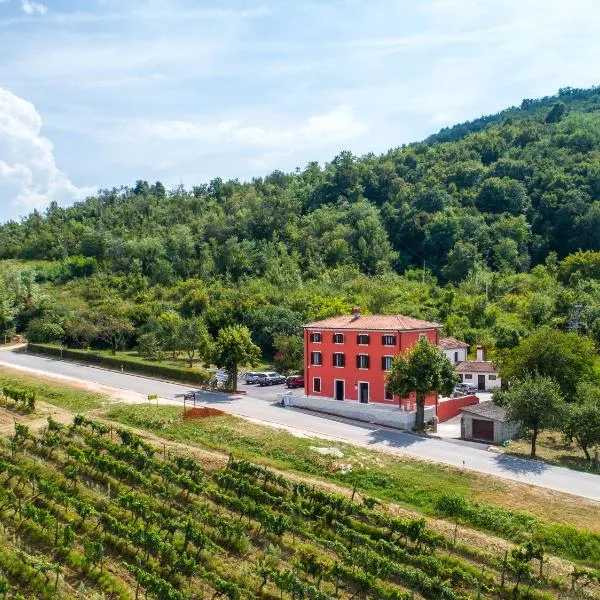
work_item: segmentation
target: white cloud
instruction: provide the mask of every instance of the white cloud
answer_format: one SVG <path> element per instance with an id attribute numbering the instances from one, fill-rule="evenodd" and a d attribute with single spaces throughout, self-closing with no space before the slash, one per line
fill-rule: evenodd
<path id="1" fill-rule="evenodd" d="M 54 201 L 60 204 L 67 204 L 88 195 L 92 190 L 76 187 L 56 165 L 52 143 L 41 135 L 42 120 L 34 105 L 10 92 L 0 88 L 0 205 L 8 205 L 19 213 L 24 214 L 35 208 L 42 208 Z"/>
<path id="2" fill-rule="evenodd" d="M 141 132 L 151 138 L 163 141 L 182 141 L 186 140 L 220 144 L 227 143 L 243 147 L 274 148 L 278 149 L 303 148 L 338 143 L 357 137 L 367 131 L 367 126 L 357 118 L 352 108 L 342 104 L 325 114 L 310 117 L 295 127 L 271 128 L 245 124 L 235 120 L 212 123 L 178 120 L 168 120 L 146 123 L 141 126 Z"/>
<path id="3" fill-rule="evenodd" d="M 32 0 L 21 0 L 21 5 L 23 12 L 29 15 L 37 14 L 44 15 L 46 14 L 48 10 L 47 6 L 41 3 L 36 2 Z"/>

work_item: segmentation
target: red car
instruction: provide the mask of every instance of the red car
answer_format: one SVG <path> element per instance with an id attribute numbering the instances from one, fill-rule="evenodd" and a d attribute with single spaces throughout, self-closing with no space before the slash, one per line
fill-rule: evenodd
<path id="1" fill-rule="evenodd" d="M 291 375 L 286 378 L 286 387 L 290 389 L 304 387 L 304 375 Z"/>

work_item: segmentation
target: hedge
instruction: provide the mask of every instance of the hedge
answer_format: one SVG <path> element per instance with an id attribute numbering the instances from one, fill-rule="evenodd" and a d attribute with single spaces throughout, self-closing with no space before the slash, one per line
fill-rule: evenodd
<path id="1" fill-rule="evenodd" d="M 110 369 L 120 370 L 122 366 L 126 371 L 158 378 L 163 378 L 180 382 L 201 385 L 209 385 L 214 375 L 207 371 L 194 371 L 181 368 L 134 361 L 125 359 L 121 357 L 114 357 L 82 350 L 62 349 L 62 358 L 97 364 Z M 36 344 L 28 343 L 28 352 L 53 356 L 61 356 L 61 349 L 56 346 L 44 344 Z"/>

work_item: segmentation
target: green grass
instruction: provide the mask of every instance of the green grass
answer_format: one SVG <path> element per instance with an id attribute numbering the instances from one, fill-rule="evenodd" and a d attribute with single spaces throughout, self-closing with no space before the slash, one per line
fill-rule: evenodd
<path id="1" fill-rule="evenodd" d="M 562 432 L 549 430 L 541 432 L 538 438 L 536 456 L 538 460 L 551 464 L 581 471 L 589 472 L 595 474 L 600 474 L 600 472 L 593 463 L 587 460 L 582 452 L 575 443 L 571 443 L 565 442 Z M 529 438 L 522 438 L 511 441 L 504 451 L 504 453 L 525 458 L 530 458 L 531 442 Z M 593 449 L 591 453 L 593 456 Z"/>
<path id="2" fill-rule="evenodd" d="M 106 402 L 106 397 L 100 394 L 81 390 L 71 387 L 48 382 L 44 379 L 29 375 L 22 375 L 8 369 L 0 368 L 0 387 L 7 385 L 13 385 L 19 387 L 26 388 L 35 392 L 37 399 L 73 412 L 84 412 L 95 409 L 99 407 Z"/>
<path id="3" fill-rule="evenodd" d="M 600 566 L 600 534 L 562 522 L 554 522 L 553 515 L 562 508 L 560 501 L 546 514 L 545 505 L 552 502 L 532 493 L 531 506 L 537 502 L 538 515 L 515 509 L 511 503 L 510 484 L 473 473 L 409 459 L 404 459 L 340 443 L 296 437 L 284 431 L 250 423 L 231 416 L 213 417 L 197 421 L 181 421 L 181 409 L 174 407 L 162 407 L 149 410 L 144 406 L 115 405 L 106 411 L 105 418 L 127 425 L 148 430 L 168 439 L 195 443 L 275 468 L 291 470 L 349 487 L 355 487 L 362 493 L 393 502 L 431 516 L 445 516 L 443 504 L 447 497 L 458 496 L 465 500 L 458 518 L 463 524 L 518 542 L 533 538 L 555 553 L 594 566 Z M 345 457 L 336 459 L 319 454 L 310 448 L 324 445 L 340 449 Z M 339 470 L 340 463 L 352 465 L 351 472 L 344 474 Z M 598 519 L 598 513 L 590 508 L 590 519 Z M 490 503 L 490 488 L 495 488 L 492 499 Z M 581 506 L 581 518 L 586 510 Z"/>

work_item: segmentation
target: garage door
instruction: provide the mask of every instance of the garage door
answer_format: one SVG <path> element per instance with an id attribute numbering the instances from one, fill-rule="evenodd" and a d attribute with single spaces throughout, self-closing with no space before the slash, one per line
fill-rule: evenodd
<path id="1" fill-rule="evenodd" d="M 489 421 L 477 419 L 472 419 L 472 438 L 481 440 L 494 441 L 494 421 Z"/>

